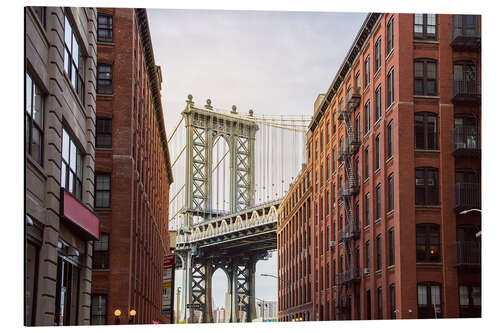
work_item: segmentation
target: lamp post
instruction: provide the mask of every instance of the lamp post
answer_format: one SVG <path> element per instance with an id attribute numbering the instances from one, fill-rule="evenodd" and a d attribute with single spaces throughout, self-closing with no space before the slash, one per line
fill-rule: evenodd
<path id="1" fill-rule="evenodd" d="M 131 324 L 132 324 L 134 320 L 137 313 L 135 309 L 133 309 L 129 311 L 129 319 L 128 323 Z"/>
<path id="2" fill-rule="evenodd" d="M 115 325 L 120 325 L 120 322 L 121 310 L 117 309 L 114 311 L 115 321 Z"/>
<path id="3" fill-rule="evenodd" d="M 285 281 L 287 284 L 288 288 L 287 303 L 287 308 L 290 303 L 291 291 L 291 282 L 287 280 L 282 279 L 275 275 L 269 274 L 261 274 L 261 276 L 271 277 L 275 278 L 279 281 Z"/>
<path id="4" fill-rule="evenodd" d="M 177 290 L 177 297 L 176 314 L 176 323 L 179 323 L 180 315 L 180 301 L 181 287 L 178 287 Z"/>

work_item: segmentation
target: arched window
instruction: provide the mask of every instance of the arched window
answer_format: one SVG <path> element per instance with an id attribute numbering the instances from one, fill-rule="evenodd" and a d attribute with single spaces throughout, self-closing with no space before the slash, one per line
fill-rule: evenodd
<path id="1" fill-rule="evenodd" d="M 438 118 L 436 114 L 428 112 L 419 112 L 415 113 L 414 120 L 415 144 L 415 149 L 430 150 L 438 150 Z"/>
<path id="2" fill-rule="evenodd" d="M 437 224 L 425 223 L 427 224 L 418 224 L 416 227 L 416 262 L 441 262 L 440 249 L 440 226 Z"/>

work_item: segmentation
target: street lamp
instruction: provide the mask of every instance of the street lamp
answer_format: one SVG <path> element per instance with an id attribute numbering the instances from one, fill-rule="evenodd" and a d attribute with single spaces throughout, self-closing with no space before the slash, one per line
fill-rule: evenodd
<path id="1" fill-rule="evenodd" d="M 289 303 L 290 305 L 291 289 L 291 282 L 287 280 L 282 279 L 277 276 L 270 274 L 261 274 L 261 276 L 271 277 L 275 278 L 279 281 L 285 281 L 287 284 L 288 288 L 287 303 L 287 308 Z"/>
<path id="2" fill-rule="evenodd" d="M 114 311 L 115 321 L 115 325 L 119 325 L 120 323 L 121 310 L 117 309 Z"/>
<path id="3" fill-rule="evenodd" d="M 137 313 L 135 309 L 131 309 L 133 310 L 130 310 L 129 315 L 129 322 L 127 323 L 132 324 L 134 320 Z"/>

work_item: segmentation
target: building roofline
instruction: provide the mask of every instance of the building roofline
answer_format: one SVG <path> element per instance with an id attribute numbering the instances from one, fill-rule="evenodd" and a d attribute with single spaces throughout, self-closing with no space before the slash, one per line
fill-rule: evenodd
<path id="1" fill-rule="evenodd" d="M 352 66 L 366 40 L 371 33 L 382 15 L 381 13 L 368 13 L 350 48 L 325 95 L 325 97 L 315 112 L 314 110 L 313 118 L 309 124 L 309 130 L 313 132 L 318 124 L 319 124 L 323 116 L 329 108 L 334 99 L 334 97 L 345 78 L 345 75 L 348 73 Z"/>
<path id="2" fill-rule="evenodd" d="M 138 29 L 141 36 L 142 45 L 144 50 L 149 79 L 153 94 L 153 100 L 155 108 L 155 113 L 158 123 L 162 146 L 169 184 L 173 183 L 173 177 L 166 133 L 161 100 L 161 72 L 159 72 L 159 68 L 155 63 L 154 55 L 148 21 L 147 13 L 145 8 L 136 8 L 135 11 L 138 24 Z"/>

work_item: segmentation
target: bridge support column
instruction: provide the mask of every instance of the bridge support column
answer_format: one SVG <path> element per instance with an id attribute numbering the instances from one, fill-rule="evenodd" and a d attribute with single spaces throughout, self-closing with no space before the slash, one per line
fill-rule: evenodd
<path id="1" fill-rule="evenodd" d="M 253 256 L 249 258 L 242 258 L 234 259 L 232 264 L 231 273 L 231 322 L 239 322 L 243 321 L 250 322 L 254 319 L 256 314 L 255 305 L 255 272 L 256 260 Z"/>
<path id="2" fill-rule="evenodd" d="M 187 308 L 187 304 L 190 304 L 192 291 L 191 292 L 192 278 L 192 258 L 191 251 L 187 251 L 182 254 L 184 262 L 183 273 L 183 296 L 184 318 L 184 322 L 188 323 L 188 317 L 189 319 L 188 312 L 192 315 L 191 310 Z"/>

